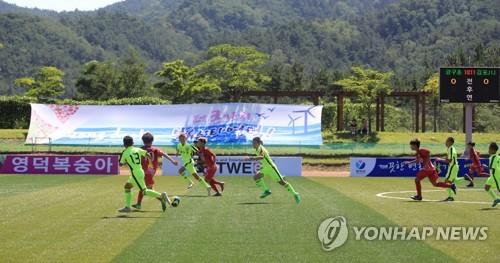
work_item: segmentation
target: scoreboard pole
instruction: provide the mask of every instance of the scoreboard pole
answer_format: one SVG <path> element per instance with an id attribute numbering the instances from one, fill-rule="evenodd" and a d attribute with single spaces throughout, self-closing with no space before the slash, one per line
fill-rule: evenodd
<path id="1" fill-rule="evenodd" d="M 466 103 L 464 104 L 465 108 L 465 145 L 466 145 L 470 142 L 472 142 L 473 124 L 473 112 L 474 104 L 472 103 Z"/>

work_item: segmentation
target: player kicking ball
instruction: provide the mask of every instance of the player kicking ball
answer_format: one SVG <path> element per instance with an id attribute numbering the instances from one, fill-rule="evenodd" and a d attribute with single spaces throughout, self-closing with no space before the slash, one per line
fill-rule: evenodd
<path id="1" fill-rule="evenodd" d="M 200 162 L 203 166 L 205 171 L 205 180 L 209 183 L 211 187 L 215 192 L 214 196 L 222 196 L 222 193 L 224 190 L 225 183 L 218 181 L 214 178 L 218 168 L 216 164 L 216 156 L 210 149 L 206 147 L 207 139 L 202 137 L 197 140 L 197 146 L 199 150 Z M 220 191 L 217 187 L 217 184 L 220 188 Z"/>
<path id="2" fill-rule="evenodd" d="M 490 176 L 486 181 L 484 189 L 489 193 L 493 200 L 492 207 L 496 207 L 500 202 L 500 198 L 495 192 L 492 186 L 496 187 L 497 190 L 500 191 L 500 157 L 497 153 L 498 149 L 498 144 L 494 142 L 489 145 L 489 152 L 490 156 L 489 161 L 489 166 Z"/>
<path id="3" fill-rule="evenodd" d="M 166 193 L 164 192 L 160 194 L 160 193 L 150 189 L 147 189 L 144 178 L 145 177 L 144 172 L 142 168 L 142 157 L 146 157 L 150 158 L 147 151 L 133 146 L 134 145 L 133 138 L 129 136 L 124 136 L 123 142 L 125 149 L 122 153 L 120 157 L 120 165 L 124 165 L 126 164 L 129 166 L 131 173 L 127 182 L 124 186 L 125 192 L 125 207 L 117 211 L 123 213 L 127 213 L 131 212 L 131 190 L 135 184 L 144 195 L 150 197 L 158 199 L 161 203 L 162 208 L 163 212 L 165 212 L 167 205 L 171 203 Z"/>
<path id="4" fill-rule="evenodd" d="M 448 137 L 445 143 L 447 150 L 447 158 L 445 159 L 440 158 L 436 158 L 436 162 L 446 163 L 448 165 L 447 169 L 445 183 L 456 184 L 465 180 L 463 178 L 459 178 L 458 175 L 459 171 L 458 160 L 458 155 L 456 150 L 454 146 L 454 137 Z M 448 197 L 444 201 L 448 202 L 449 201 L 454 201 L 454 197 L 455 193 L 451 188 L 447 188 Z"/>
<path id="5" fill-rule="evenodd" d="M 184 166 L 179 169 L 179 174 L 185 178 L 189 180 L 188 190 L 192 187 L 193 183 L 192 182 L 185 173 L 186 172 L 193 176 L 197 180 L 198 180 L 203 187 L 207 190 L 209 197 L 211 194 L 210 190 L 211 188 L 204 179 L 197 174 L 195 167 L 195 163 L 192 156 L 198 152 L 198 148 L 186 142 L 187 138 L 185 134 L 181 133 L 178 138 L 180 143 L 177 146 L 177 155 L 180 155 Z"/>
<path id="6" fill-rule="evenodd" d="M 418 162 L 422 163 L 423 167 L 417 174 L 415 181 L 417 195 L 411 197 L 411 199 L 418 201 L 422 201 L 421 185 L 421 181 L 427 177 L 428 177 L 430 181 L 435 187 L 448 188 L 452 190 L 455 195 L 456 193 L 456 185 L 445 182 L 438 182 L 439 176 L 434 165 L 433 165 L 431 161 L 430 152 L 428 149 L 420 148 L 421 142 L 417 139 L 413 139 L 415 140 L 410 141 L 410 146 L 412 150 L 416 152 L 416 159 L 412 161 L 403 162 L 403 164 L 407 165 Z"/>
<path id="7" fill-rule="evenodd" d="M 287 191 L 291 193 L 294 197 L 297 204 L 301 203 L 301 197 L 299 193 L 295 191 L 292 185 L 286 181 L 277 168 L 274 162 L 272 161 L 268 152 L 263 145 L 263 141 L 259 137 L 255 137 L 252 142 L 253 144 L 253 148 L 255 149 L 256 157 L 247 157 L 247 159 L 261 162 L 260 170 L 256 174 L 254 177 L 257 186 L 261 188 L 263 192 L 259 198 L 264 198 L 272 194 L 271 193 L 264 180 L 264 177 L 269 177 L 277 182 L 281 185 L 285 187 Z"/>
<path id="8" fill-rule="evenodd" d="M 154 183 L 155 185 L 154 177 L 156 173 L 159 166 L 158 161 L 159 158 L 164 157 L 170 161 L 173 164 L 177 166 L 179 164 L 175 160 L 165 153 L 160 149 L 152 146 L 154 140 L 154 136 L 151 133 L 147 132 L 142 136 L 142 140 L 144 145 L 140 149 L 146 150 L 148 154 L 151 158 L 146 157 L 142 157 L 141 164 L 142 162 L 142 168 L 145 174 L 145 181 L 147 189 L 154 189 Z M 139 191 L 137 198 L 137 203 L 131 206 L 134 208 L 140 210 L 143 198 L 143 192 Z"/>

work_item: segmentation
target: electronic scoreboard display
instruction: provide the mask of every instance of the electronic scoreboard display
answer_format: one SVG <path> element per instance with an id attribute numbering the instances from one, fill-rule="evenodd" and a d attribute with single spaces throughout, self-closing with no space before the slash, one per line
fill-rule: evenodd
<path id="1" fill-rule="evenodd" d="M 440 68 L 440 81 L 439 85 L 440 99 L 441 102 L 459 103 L 498 103 L 500 100 L 500 68 L 487 68 L 459 67 L 452 67 L 448 68 Z"/>

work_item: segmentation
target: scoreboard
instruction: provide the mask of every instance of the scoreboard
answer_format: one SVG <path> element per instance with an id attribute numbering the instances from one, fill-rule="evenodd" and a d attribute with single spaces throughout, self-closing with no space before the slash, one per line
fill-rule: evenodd
<path id="1" fill-rule="evenodd" d="M 452 67 L 448 68 L 440 68 L 440 80 L 439 85 L 440 101 L 442 102 L 459 103 L 498 103 L 500 100 L 500 68 L 489 68 L 459 67 Z"/>

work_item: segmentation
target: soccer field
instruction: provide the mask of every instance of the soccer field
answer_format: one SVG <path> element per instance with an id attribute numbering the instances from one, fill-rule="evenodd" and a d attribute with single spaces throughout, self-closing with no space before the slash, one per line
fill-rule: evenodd
<path id="1" fill-rule="evenodd" d="M 479 181 L 476 190 L 459 189 L 456 200 L 465 202 L 414 202 L 409 200 L 377 197 L 379 193 L 392 192 L 383 195 L 390 197 L 407 197 L 413 193 L 399 193 L 414 190 L 412 179 L 396 178 L 352 178 L 314 177 L 290 178 L 289 180 L 302 195 L 304 201 L 298 206 L 289 194 L 277 184 L 268 182 L 274 194 L 262 201 L 257 197 L 260 193 L 250 177 L 218 177 L 228 184 L 223 197 L 206 197 L 206 192 L 198 186 L 186 191 L 184 179 L 177 177 L 157 177 L 157 189 L 182 198 L 181 206 L 162 212 L 156 200 L 144 199 L 143 211 L 122 215 L 115 211 L 123 206 L 122 186 L 127 177 L 121 176 L 106 177 L 62 176 L 0 176 L 0 262 L 26 262 L 30 261 L 59 262 L 237 262 L 305 262 L 500 262 L 500 209 L 490 209 L 490 197 L 481 190 L 483 180 Z M 348 226 L 488 226 L 488 239 L 484 241 L 418 241 L 355 240 L 355 234 L 350 230 L 348 240 L 344 245 L 329 252 L 323 250 L 317 235 L 318 226 L 325 218 L 343 215 L 348 221 Z M 424 192 L 424 198 L 440 200 L 446 196 L 444 191 Z M 423 190 L 435 190 L 426 180 Z"/>

